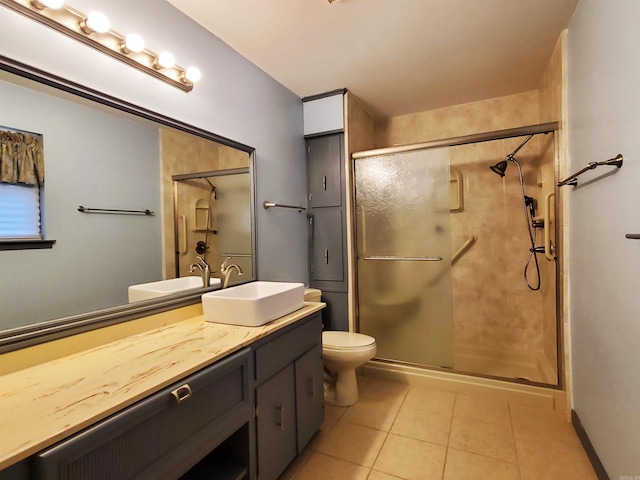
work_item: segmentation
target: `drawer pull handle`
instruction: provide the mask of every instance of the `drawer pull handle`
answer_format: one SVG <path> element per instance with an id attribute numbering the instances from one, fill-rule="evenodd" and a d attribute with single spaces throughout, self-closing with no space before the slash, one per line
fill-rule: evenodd
<path id="1" fill-rule="evenodd" d="M 323 190 L 326 191 L 327 189 L 327 177 L 325 176 L 323 176 L 323 182 L 322 180 Z"/>
<path id="2" fill-rule="evenodd" d="M 191 387 L 187 384 L 184 385 L 172 391 L 171 393 L 175 398 L 178 404 L 183 402 L 190 398 L 192 394 Z"/>
<path id="3" fill-rule="evenodd" d="M 284 408 L 282 404 L 275 407 L 278 409 L 279 413 L 279 417 L 277 423 L 278 426 L 280 426 L 281 430 L 284 430 Z"/>

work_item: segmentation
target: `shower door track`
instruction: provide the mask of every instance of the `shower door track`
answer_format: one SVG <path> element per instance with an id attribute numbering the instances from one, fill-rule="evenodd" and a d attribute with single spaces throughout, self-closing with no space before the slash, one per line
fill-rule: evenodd
<path id="1" fill-rule="evenodd" d="M 383 148 L 358 152 L 352 154 L 352 159 L 358 159 L 381 155 L 385 155 L 416 150 L 463 145 L 523 136 L 541 134 L 551 133 L 559 129 L 559 122 L 550 122 L 547 123 L 501 130 L 448 138 L 444 139 L 414 144 Z"/>

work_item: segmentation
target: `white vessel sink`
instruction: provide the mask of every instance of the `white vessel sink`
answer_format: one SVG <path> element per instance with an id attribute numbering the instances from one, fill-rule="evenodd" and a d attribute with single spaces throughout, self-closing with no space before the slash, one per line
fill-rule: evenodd
<path id="1" fill-rule="evenodd" d="M 303 307 L 305 284 L 296 283 L 257 281 L 221 290 L 207 293 L 202 296 L 203 311 L 205 320 L 216 323 L 246 326 L 260 326 Z"/>
<path id="2" fill-rule="evenodd" d="M 177 278 L 141 284 L 133 285 L 128 288 L 128 297 L 129 303 L 150 299 L 173 294 L 190 289 L 198 288 L 202 288 L 202 278 L 199 276 L 188 276 Z M 216 278 L 210 278 L 210 286 L 220 286 L 220 279 Z"/>

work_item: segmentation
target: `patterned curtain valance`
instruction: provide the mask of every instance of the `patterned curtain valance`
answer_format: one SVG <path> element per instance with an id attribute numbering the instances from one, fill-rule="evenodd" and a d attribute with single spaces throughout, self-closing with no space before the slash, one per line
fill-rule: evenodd
<path id="1" fill-rule="evenodd" d="M 42 135 L 38 134 L 13 130 L 0 129 L 0 182 L 19 185 L 40 186 L 44 185 L 44 161 Z"/>

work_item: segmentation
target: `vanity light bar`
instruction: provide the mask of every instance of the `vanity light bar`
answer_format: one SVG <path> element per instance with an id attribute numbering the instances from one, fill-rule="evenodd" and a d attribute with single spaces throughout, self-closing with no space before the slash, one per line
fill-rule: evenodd
<path id="1" fill-rule="evenodd" d="M 156 53 L 144 47 L 144 42 L 140 36 L 135 34 L 125 36 L 111 29 L 108 20 L 103 14 L 96 12 L 87 15 L 72 8 L 59 1 L 49 0 L 0 0 L 0 4 L 85 44 L 97 50 L 186 92 L 192 91 L 194 82 L 200 80 L 200 71 L 194 67 L 185 68 L 175 65 L 175 58 L 169 52 Z"/>

